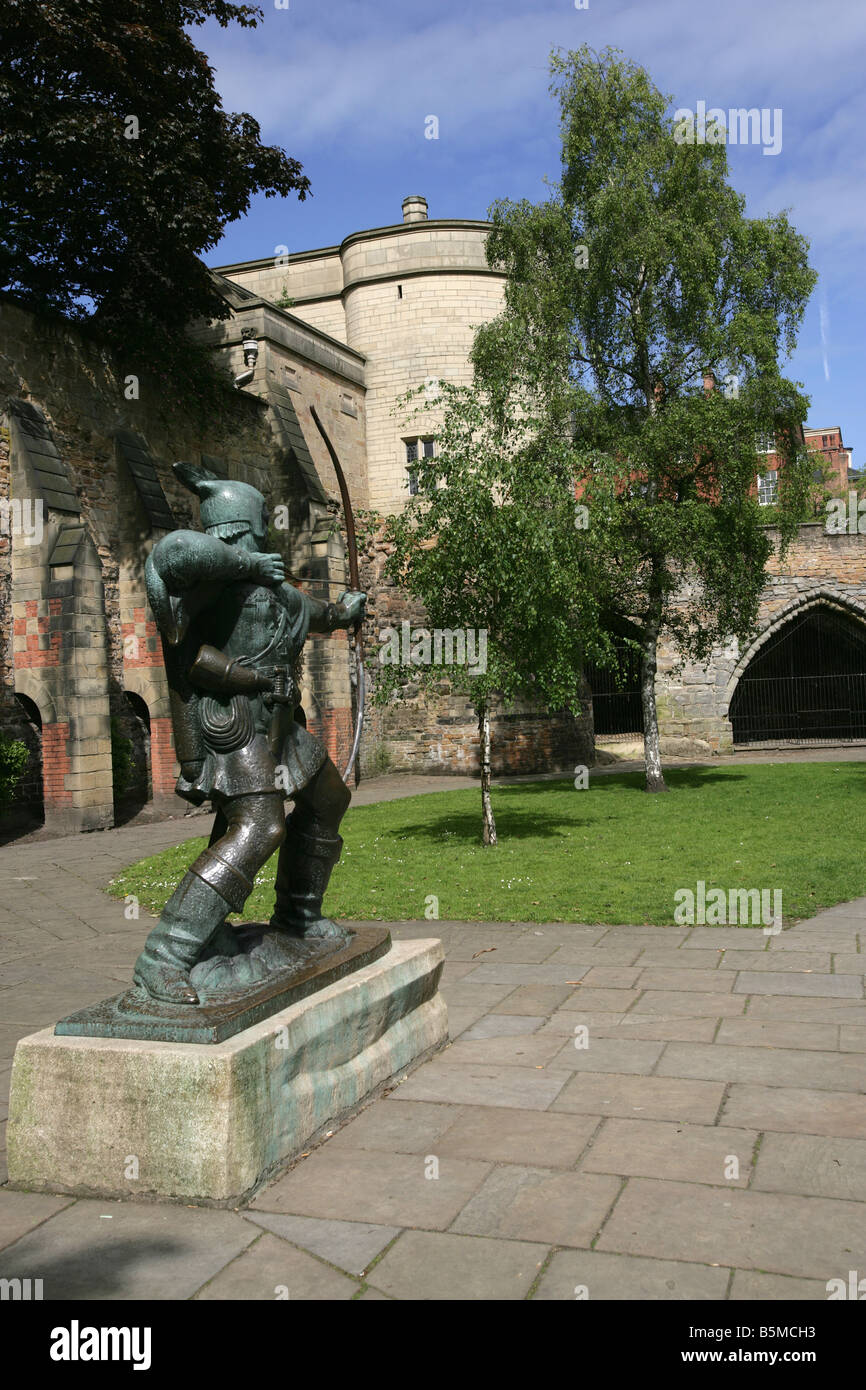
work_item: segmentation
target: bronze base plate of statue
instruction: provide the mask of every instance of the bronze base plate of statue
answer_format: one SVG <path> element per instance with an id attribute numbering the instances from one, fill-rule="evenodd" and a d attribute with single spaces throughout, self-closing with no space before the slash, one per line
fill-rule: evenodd
<path id="1" fill-rule="evenodd" d="M 193 969 L 192 979 L 200 998 L 198 1005 L 182 1008 L 154 999 L 138 985 L 117 996 L 77 1012 L 58 1022 L 54 1029 L 56 1035 L 138 1039 L 179 1043 L 220 1043 L 384 956 L 393 944 L 387 926 L 364 926 L 348 930 L 348 942 L 291 940 L 262 923 L 250 923 L 233 929 L 238 949 L 233 957 L 210 956 Z M 231 976 L 249 972 L 249 966 L 262 977 L 255 983 L 236 984 Z"/>

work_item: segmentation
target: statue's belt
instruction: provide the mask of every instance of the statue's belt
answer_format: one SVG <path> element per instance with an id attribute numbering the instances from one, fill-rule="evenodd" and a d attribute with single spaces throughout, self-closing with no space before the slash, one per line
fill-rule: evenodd
<path id="1" fill-rule="evenodd" d="M 202 694 L 199 698 L 198 710 L 202 733 L 208 746 L 213 752 L 224 754 L 238 750 L 251 742 L 257 730 L 252 701 L 261 699 L 265 706 L 272 710 L 267 736 L 272 751 L 277 757 L 286 732 L 290 728 L 297 699 L 297 692 L 289 666 L 271 667 L 244 667 L 245 670 L 273 681 L 274 691 L 225 693 L 221 695 Z"/>

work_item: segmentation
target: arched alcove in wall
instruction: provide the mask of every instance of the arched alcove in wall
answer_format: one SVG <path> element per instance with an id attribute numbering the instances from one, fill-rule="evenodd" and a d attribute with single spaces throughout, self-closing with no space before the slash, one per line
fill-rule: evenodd
<path id="1" fill-rule="evenodd" d="M 10 829 L 29 830 L 44 824 L 44 781 L 43 777 L 42 714 L 36 702 L 28 696 L 16 692 L 13 702 L 20 716 L 15 725 L 7 730 L 8 735 L 25 744 L 28 750 L 28 760 L 15 790 L 13 802 L 5 818 Z"/>
<path id="2" fill-rule="evenodd" d="M 112 735 L 112 758 L 115 808 L 115 823 L 122 823 L 133 816 L 152 799 L 151 734 L 151 719 L 149 707 L 144 699 L 134 691 L 124 690 L 112 703 L 111 731 Z"/>
<path id="3" fill-rule="evenodd" d="M 740 673 L 730 701 L 729 714 L 735 746 L 763 743 L 808 743 L 866 739 L 866 617 L 853 608 L 819 597 L 777 621 Z"/>

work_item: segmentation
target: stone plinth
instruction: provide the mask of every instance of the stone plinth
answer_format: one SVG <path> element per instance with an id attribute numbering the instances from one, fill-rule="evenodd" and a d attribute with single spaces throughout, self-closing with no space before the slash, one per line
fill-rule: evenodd
<path id="1" fill-rule="evenodd" d="M 437 989 L 444 956 L 439 940 L 397 942 L 384 957 L 221 1043 L 199 1044 L 66 1036 L 45 1029 L 19 1041 L 13 1064 L 7 1146 L 10 1185 L 28 1189 L 131 1198 L 176 1198 L 233 1206 L 322 1132 L 349 1115 L 380 1086 L 447 1041 L 447 1012 Z"/>

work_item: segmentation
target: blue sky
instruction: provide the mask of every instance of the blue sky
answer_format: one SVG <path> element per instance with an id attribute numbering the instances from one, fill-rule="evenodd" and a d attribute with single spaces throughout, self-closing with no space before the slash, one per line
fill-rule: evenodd
<path id="1" fill-rule="evenodd" d="M 585 10 L 570 0 L 290 0 L 288 9 L 262 0 L 264 19 L 254 31 L 208 25 L 193 31 L 193 39 L 209 56 L 226 110 L 250 112 L 260 121 L 265 142 L 279 144 L 303 164 L 315 195 L 305 201 L 256 198 L 247 217 L 231 225 L 208 261 L 213 265 L 338 243 L 352 231 L 401 221 L 401 199 L 411 192 L 426 195 L 431 217 L 483 218 L 496 197 L 544 199 L 544 177 L 559 177 L 558 110 L 548 93 L 550 49 L 613 45 L 644 67 L 677 108 L 780 108 L 783 116 L 780 153 L 766 156 L 760 145 L 730 146 L 731 183 L 745 194 L 750 216 L 787 208 L 795 226 L 811 240 L 811 262 L 820 274 L 788 373 L 803 383 L 812 400 L 809 424 L 841 426 L 857 467 L 866 465 L 866 403 L 864 354 L 866 186 L 866 100 L 862 73 L 866 39 L 866 7 L 853 0 L 732 0 L 710 6 L 694 0 L 589 0 Z M 424 138 L 426 117 L 438 117 L 438 140 Z"/>

